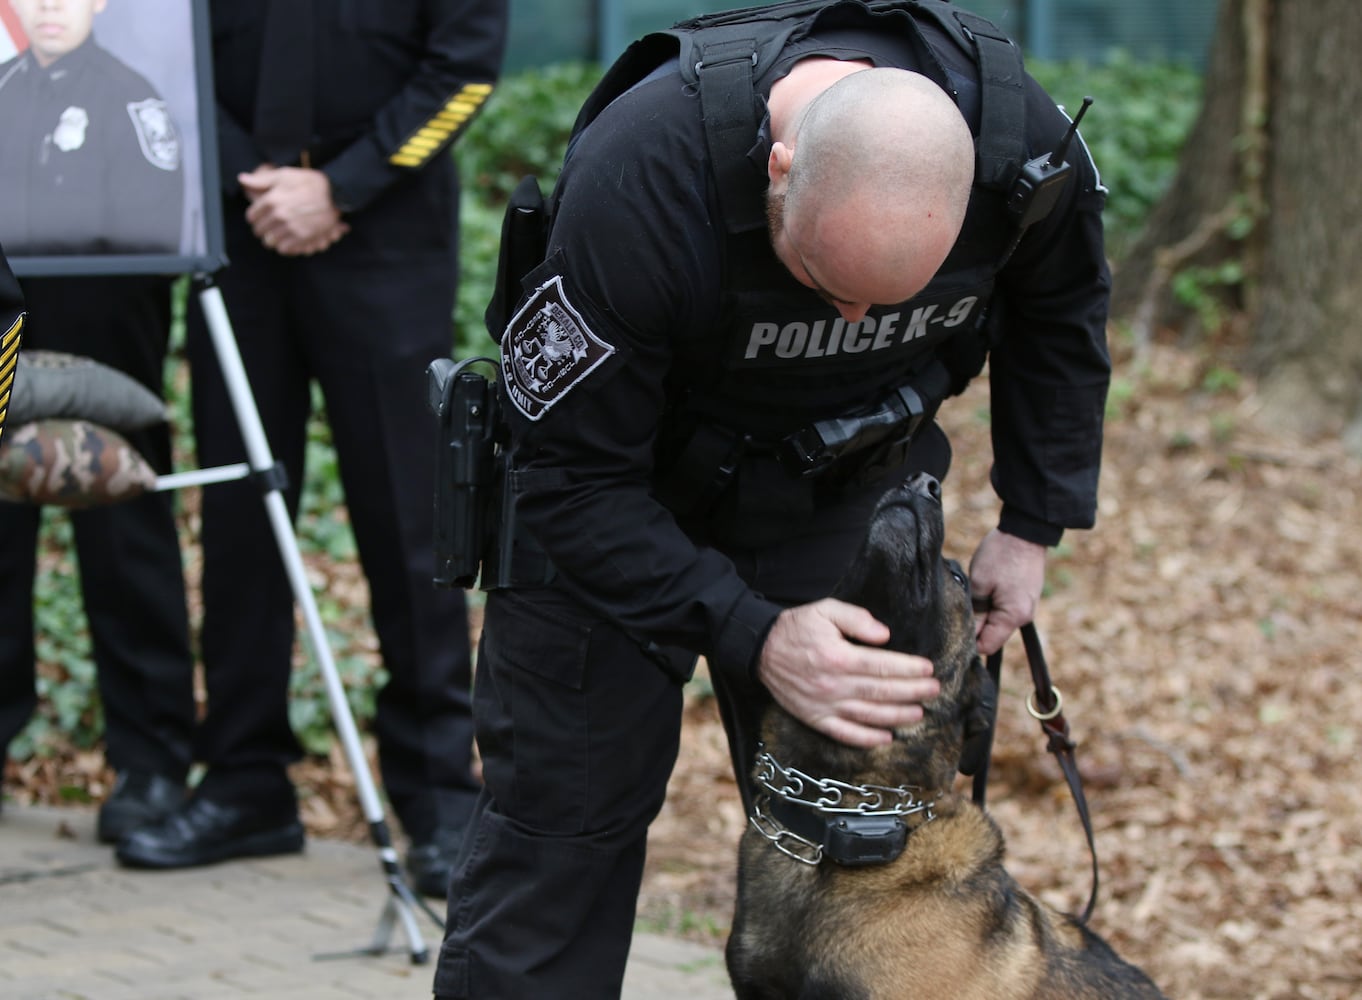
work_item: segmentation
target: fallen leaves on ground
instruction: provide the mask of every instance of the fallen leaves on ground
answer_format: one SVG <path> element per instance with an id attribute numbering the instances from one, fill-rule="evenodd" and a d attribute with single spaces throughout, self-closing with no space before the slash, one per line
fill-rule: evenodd
<path id="1" fill-rule="evenodd" d="M 1048 589 L 1037 623 L 1054 683 L 1062 690 L 1096 834 L 1102 888 L 1092 926 L 1180 1000 L 1354 1000 L 1362 990 L 1362 680 L 1358 667 L 1362 638 L 1362 545 L 1357 516 L 1362 467 L 1333 441 L 1304 442 L 1274 435 L 1256 423 L 1253 385 L 1207 390 L 1209 363 L 1197 354 L 1156 346 L 1141 371 L 1122 370 L 1107 431 L 1098 526 L 1091 532 L 1070 532 L 1049 562 Z M 692 697 L 681 756 L 664 811 L 653 826 L 641 915 L 655 927 L 722 941 L 733 905 L 734 845 L 744 825 L 713 700 Z M 1024 702 L 1032 687 L 1021 642 L 1014 638 L 1004 651 L 1003 692 L 987 801 L 1008 840 L 1008 867 L 1023 886 L 1062 909 L 1081 911 L 1092 881 L 1086 839 L 1066 784 Z M 996 519 L 996 501 L 988 482 L 987 387 L 982 380 L 942 412 L 956 455 L 945 493 L 949 547 L 965 560 Z"/>

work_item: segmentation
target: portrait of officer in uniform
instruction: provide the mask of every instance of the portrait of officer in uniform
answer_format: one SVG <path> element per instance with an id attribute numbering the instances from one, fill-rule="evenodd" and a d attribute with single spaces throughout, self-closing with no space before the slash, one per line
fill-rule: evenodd
<path id="1" fill-rule="evenodd" d="M 164 100 L 146 78 L 100 46 L 92 33 L 96 15 L 104 11 L 110 0 L 0 0 L 11 6 L 27 38 L 28 48 L 0 66 L 0 128 L 5 136 L 0 148 L 0 183 L 7 194 L 0 201 L 0 236 L 12 256 L 64 254 L 171 253 L 179 250 L 184 198 L 181 138 Z"/>

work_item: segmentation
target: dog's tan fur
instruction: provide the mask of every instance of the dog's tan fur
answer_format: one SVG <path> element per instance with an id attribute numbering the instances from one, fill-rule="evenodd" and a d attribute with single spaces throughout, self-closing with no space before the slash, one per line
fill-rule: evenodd
<path id="1" fill-rule="evenodd" d="M 888 864 L 847 868 L 825 859 L 815 867 L 797 863 L 749 826 L 740 847 L 738 906 L 727 955 L 730 977 L 740 1000 L 945 1000 L 1115 1000 L 1163 997 L 1143 972 L 1120 959 L 1103 940 L 1073 919 L 1041 903 L 1017 885 L 1003 866 L 1004 842 L 998 827 L 984 811 L 953 789 L 965 738 L 987 726 L 993 686 L 975 649 L 969 594 L 958 567 L 941 559 L 942 516 L 934 482 L 923 477 L 888 493 L 872 519 L 866 542 L 837 596 L 867 607 L 892 629 L 891 647 L 931 657 L 942 688 L 922 722 L 897 734 L 889 746 L 864 751 L 832 742 L 774 706 L 763 721 L 763 743 L 779 764 L 816 776 L 856 784 L 913 785 L 935 802 L 935 818 L 911 830 L 904 853 Z"/>

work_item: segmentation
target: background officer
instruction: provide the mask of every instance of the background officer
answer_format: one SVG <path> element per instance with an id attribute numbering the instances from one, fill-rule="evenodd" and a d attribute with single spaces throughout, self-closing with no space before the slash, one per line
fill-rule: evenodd
<path id="1" fill-rule="evenodd" d="M 1033 615 L 1044 577 L 1045 546 L 1093 522 L 1108 364 L 1104 330 L 1109 281 L 1101 237 L 1102 187 L 1079 143 L 1069 150 L 1070 175 L 1052 210 L 1020 235 L 1001 192 L 974 186 L 975 135 L 982 150 L 981 72 L 964 38 L 935 21 L 875 16 L 858 4 L 835 4 L 836 20 L 804 22 L 762 71 L 746 101 L 689 84 L 676 57 L 613 100 L 574 140 L 554 196 L 546 260 L 523 280 L 528 297 L 502 335 L 502 377 L 512 429 L 517 536 L 538 543 L 555 571 L 489 592 L 474 695 L 485 790 L 453 880 L 435 990 L 439 998 L 606 997 L 619 995 L 651 820 L 661 806 L 678 746 L 683 684 L 698 653 L 706 655 L 740 776 L 749 771 L 754 721 L 768 696 L 819 732 L 853 745 L 875 745 L 918 718 L 937 689 L 929 661 L 881 649 L 889 631 L 862 609 L 828 599 L 884 489 L 917 469 L 945 475 L 950 447 L 932 422 L 913 441 L 853 435 L 860 447 L 800 450 L 819 423 L 870 426 L 859 415 L 917 381 L 932 406 L 977 374 L 990 333 L 995 485 L 1002 502 L 999 526 L 982 541 L 970 567 L 976 592 L 992 600 L 978 643 L 987 652 Z M 1036 83 L 1026 80 L 1012 155 L 1020 162 L 1056 149 L 1069 123 Z M 712 144 L 732 129 L 733 110 L 754 112 L 728 157 L 712 162 Z M 753 64 L 742 50 L 724 64 L 739 69 Z"/>
<path id="2" fill-rule="evenodd" d="M 477 794 L 471 767 L 470 652 L 463 594 L 434 588 L 431 437 L 435 426 L 425 404 L 425 366 L 453 349 L 459 187 L 449 148 L 486 100 L 499 73 L 507 29 L 507 0 L 216 0 L 211 6 L 228 266 L 218 279 L 270 446 L 290 477 L 285 500 L 295 515 L 301 491 L 312 382 L 322 390 L 388 681 L 378 694 L 376 722 L 383 786 L 412 845 L 407 863 L 421 892 L 444 896 L 451 857 Z M 301 755 L 289 723 L 287 697 L 294 636 L 294 600 L 257 488 L 238 482 L 204 490 L 202 525 L 204 615 L 201 638 L 208 701 L 196 748 L 208 771 L 186 807 L 157 828 L 141 831 L 121 844 L 117 856 L 129 866 L 175 867 L 301 849 L 304 839 L 286 766 Z M 188 343 L 198 459 L 209 467 L 243 461 L 244 448 L 200 310 L 192 308 Z"/>
<path id="3" fill-rule="evenodd" d="M 30 43 L 27 50 L 0 66 L 0 118 L 6 137 L 0 148 L 0 183 L 8 195 L 0 200 L 0 234 L 13 256 L 83 253 L 165 253 L 178 251 L 184 195 L 179 134 L 164 102 L 145 78 L 99 46 L 90 34 L 95 14 L 105 9 L 106 0 L 10 0 Z"/>
<path id="4" fill-rule="evenodd" d="M 10 0 L 30 41 L 29 49 L 0 68 L 0 118 L 5 134 L 0 153 L 0 238 L 13 255 L 174 251 L 178 246 L 183 194 L 178 133 L 148 82 L 98 46 L 91 36 L 93 19 L 105 0 Z M 182 802 L 194 721 L 193 668 L 182 566 L 172 494 L 162 493 L 70 513 L 104 719 L 106 755 L 117 776 L 113 793 L 101 806 L 97 830 L 100 840 L 110 844 L 141 824 L 161 819 Z M 24 278 L 29 317 L 25 347 L 84 355 L 121 370 L 162 396 L 171 322 L 170 279 L 156 276 Z M 7 748 L 35 709 L 32 597 L 40 508 L 0 502 L 0 748 Z M 127 434 L 128 440 L 160 474 L 171 471 L 171 432 L 165 423 Z"/>

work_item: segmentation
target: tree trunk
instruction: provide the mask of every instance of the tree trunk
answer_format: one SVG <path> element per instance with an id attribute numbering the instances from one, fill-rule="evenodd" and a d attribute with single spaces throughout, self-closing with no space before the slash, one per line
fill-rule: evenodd
<path id="1" fill-rule="evenodd" d="M 1362 451 L 1362 189 L 1356 174 L 1362 158 L 1362 70 L 1362 5 L 1356 0 L 1223 0 L 1205 81 L 1205 100 L 1168 193 L 1152 214 L 1143 235 L 1117 272 L 1112 313 L 1130 321 L 1138 342 L 1157 325 L 1181 325 L 1187 314 L 1171 297 L 1171 280 L 1180 273 L 1218 273 L 1224 263 L 1238 264 L 1243 280 L 1225 288 L 1202 287 L 1202 295 L 1220 294 L 1222 303 L 1239 314 L 1249 335 L 1248 367 L 1262 378 L 1263 415 L 1278 425 L 1302 433 L 1345 432 L 1352 446 Z"/>

